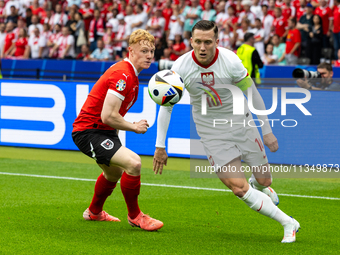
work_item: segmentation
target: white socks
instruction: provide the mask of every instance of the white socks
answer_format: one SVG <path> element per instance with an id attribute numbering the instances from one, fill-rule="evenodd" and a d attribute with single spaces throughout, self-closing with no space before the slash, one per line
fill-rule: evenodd
<path id="1" fill-rule="evenodd" d="M 277 221 L 283 225 L 283 226 L 287 224 L 292 222 L 292 219 L 278 208 L 278 207 L 274 205 L 270 198 L 265 194 L 249 186 L 249 189 L 245 195 L 241 198 L 240 199 L 244 201 L 251 209 L 260 213 Z"/>

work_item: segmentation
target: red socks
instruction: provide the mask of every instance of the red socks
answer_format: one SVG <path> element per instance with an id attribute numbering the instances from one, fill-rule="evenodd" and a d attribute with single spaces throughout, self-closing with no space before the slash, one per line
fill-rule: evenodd
<path id="1" fill-rule="evenodd" d="M 117 182 L 111 182 L 106 179 L 102 173 L 98 178 L 95 185 L 95 192 L 91 203 L 89 207 L 89 209 L 92 213 L 96 214 L 100 213 L 103 209 L 103 206 L 108 196 L 110 196 L 116 186 Z"/>
<path id="2" fill-rule="evenodd" d="M 137 217 L 141 211 L 140 210 L 138 204 L 138 196 L 140 192 L 140 175 L 138 176 L 133 176 L 129 175 L 124 172 L 121 178 L 120 184 L 122 192 L 126 202 L 128 210 L 128 214 L 131 219 L 133 219 Z"/>

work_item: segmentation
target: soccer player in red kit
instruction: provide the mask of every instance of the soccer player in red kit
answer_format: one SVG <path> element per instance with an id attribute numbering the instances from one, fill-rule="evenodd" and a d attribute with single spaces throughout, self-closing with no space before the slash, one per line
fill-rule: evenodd
<path id="1" fill-rule="evenodd" d="M 142 70 L 150 67 L 154 54 L 155 47 L 154 42 L 154 37 L 148 32 L 139 28 L 131 34 L 129 41 L 129 57 L 113 65 L 101 76 L 92 89 L 85 102 L 79 115 L 74 122 L 72 136 L 75 143 L 82 152 L 95 160 L 103 172 L 98 178 L 95 185 L 95 192 L 92 201 L 90 205 L 83 214 L 84 220 L 111 221 L 120 221 L 119 219 L 110 215 L 103 210 L 103 206 L 108 196 L 110 196 L 120 178 L 120 186 L 128 208 L 128 221 L 131 226 L 139 227 L 145 230 L 151 231 L 159 229 L 163 226 L 163 223 L 141 212 L 138 203 L 138 196 L 140 192 L 140 181 L 141 159 L 137 154 L 123 146 L 122 146 L 117 134 L 118 130 L 132 131 L 136 133 L 142 134 L 146 132 L 149 125 L 145 119 L 138 122 L 131 123 L 124 120 L 124 116 L 136 101 L 138 93 L 138 75 Z"/>

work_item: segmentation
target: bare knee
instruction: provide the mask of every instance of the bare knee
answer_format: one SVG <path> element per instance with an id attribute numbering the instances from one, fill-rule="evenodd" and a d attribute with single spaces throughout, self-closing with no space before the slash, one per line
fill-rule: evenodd
<path id="1" fill-rule="evenodd" d="M 243 197 L 246 193 L 248 189 L 244 186 L 240 187 L 234 186 L 235 187 L 231 187 L 233 188 L 231 189 L 234 194 L 235 195 L 239 197 Z"/>
<path id="2" fill-rule="evenodd" d="M 258 178 L 260 179 L 256 179 L 259 184 L 263 186 L 268 187 L 272 184 L 272 178 Z"/>
<path id="3" fill-rule="evenodd" d="M 126 168 L 126 173 L 130 175 L 136 176 L 140 175 L 141 165 L 141 160 L 139 156 L 132 158 L 128 161 L 128 166 Z"/>

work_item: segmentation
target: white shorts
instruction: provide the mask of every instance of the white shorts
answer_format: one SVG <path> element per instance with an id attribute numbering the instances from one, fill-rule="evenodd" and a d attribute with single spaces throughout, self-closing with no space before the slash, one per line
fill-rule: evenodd
<path id="1" fill-rule="evenodd" d="M 240 156 L 242 160 L 250 166 L 259 166 L 268 163 L 268 159 L 267 158 L 262 140 L 260 136 L 257 128 L 251 127 L 244 127 L 230 132 L 225 134 L 224 137 L 218 137 L 220 138 L 205 140 L 203 136 L 201 140 L 203 144 L 206 154 L 211 166 L 223 166 L 225 165 L 234 159 Z"/>

